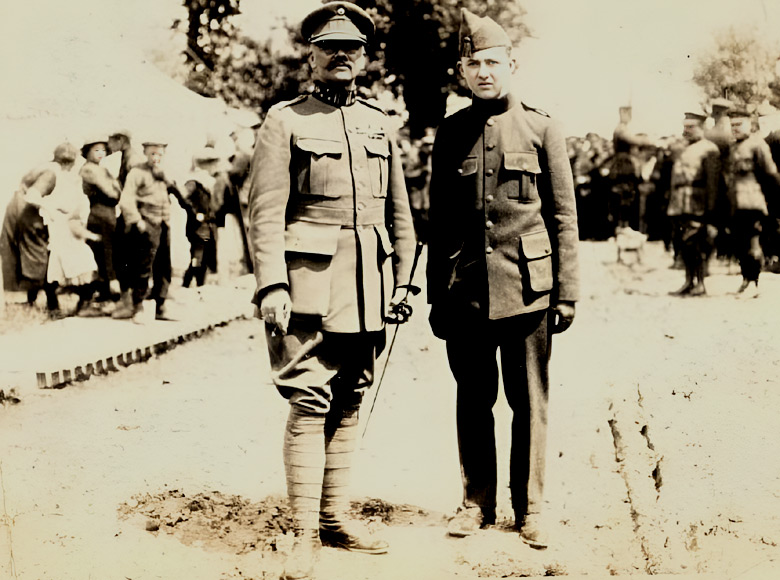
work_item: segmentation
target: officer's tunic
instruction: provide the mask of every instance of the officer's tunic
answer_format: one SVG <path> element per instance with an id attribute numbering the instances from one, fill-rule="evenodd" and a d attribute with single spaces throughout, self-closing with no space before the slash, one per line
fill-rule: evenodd
<path id="1" fill-rule="evenodd" d="M 498 390 L 497 349 L 501 352 L 504 392 L 513 411 L 510 481 L 513 505 L 518 516 L 540 511 L 544 476 L 550 347 L 549 308 L 559 301 L 575 301 L 578 296 L 577 244 L 578 237 L 573 180 L 564 138 L 558 126 L 545 114 L 508 98 L 484 101 L 475 98 L 472 106 L 445 119 L 438 131 L 433 152 L 432 167 L 428 277 L 428 298 L 431 305 L 431 327 L 437 336 L 446 340 L 450 366 L 457 383 L 457 426 L 464 487 L 464 505 L 481 507 L 488 521 L 495 515 L 496 489 L 496 458 L 493 410 Z"/>
<path id="2" fill-rule="evenodd" d="M 409 283 L 415 239 L 400 159 L 381 110 L 360 99 L 350 105 L 336 106 L 312 96 L 303 96 L 272 108 L 259 132 L 250 175 L 249 228 L 257 287 L 254 301 L 258 305 L 269 290 L 282 287 L 289 291 L 292 304 L 292 318 L 287 338 L 269 336 L 269 350 L 274 371 L 284 366 L 301 346 L 319 332 L 327 334 L 326 344 L 334 334 L 361 334 L 377 332 L 384 328 L 384 316 L 395 286 Z M 342 363 L 326 362 L 314 355 L 274 381 L 286 397 L 290 388 L 322 387 L 337 373 Z M 326 404 L 332 393 L 316 392 L 317 404 Z M 327 350 L 324 343 L 313 355 Z"/>

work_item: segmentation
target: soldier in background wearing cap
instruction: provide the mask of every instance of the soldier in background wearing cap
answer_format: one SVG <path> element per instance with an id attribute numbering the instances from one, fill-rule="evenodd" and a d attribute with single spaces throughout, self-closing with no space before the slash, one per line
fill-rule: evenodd
<path id="1" fill-rule="evenodd" d="M 742 282 L 737 292 L 738 296 L 757 297 L 759 276 L 763 261 L 763 255 L 760 242 L 763 221 L 768 214 L 767 200 L 763 187 L 767 187 L 771 182 L 773 190 L 780 184 L 780 178 L 768 145 L 758 134 L 753 133 L 752 118 L 745 107 L 736 107 L 729 112 L 735 143 L 731 146 L 729 155 L 727 173 L 728 194 L 732 209 L 732 220 L 733 246 L 740 263 Z"/>
<path id="2" fill-rule="evenodd" d="M 357 443 L 358 411 L 364 394 L 372 383 L 375 358 L 384 343 L 385 318 L 392 303 L 398 303 L 408 290 L 415 244 L 413 227 L 399 154 L 383 111 L 356 96 L 355 78 L 366 66 L 365 46 L 375 31 L 368 13 L 348 2 L 330 2 L 306 16 L 300 31 L 312 46 L 308 60 L 314 81 L 314 93 L 273 106 L 259 132 L 250 174 L 249 229 L 257 288 L 254 301 L 265 324 L 274 383 L 290 404 L 283 451 L 296 540 L 285 567 L 284 578 L 309 578 L 320 542 L 375 555 L 387 552 L 387 543 L 374 538 L 348 519 L 347 487 L 352 456 Z"/>
<path id="3" fill-rule="evenodd" d="M 513 413 L 510 482 L 515 521 L 524 542 L 538 549 L 546 548 L 548 541 L 542 518 L 551 335 L 566 330 L 573 320 L 578 292 L 578 234 L 573 179 L 563 132 L 545 113 L 517 101 L 508 89 L 516 65 L 507 33 L 490 18 L 480 18 L 463 9 L 460 32 L 460 70 L 473 94 L 471 106 L 445 119 L 437 132 L 432 161 L 428 271 L 428 299 L 431 304 L 430 322 L 435 336 L 445 339 L 450 366 L 457 383 L 457 428 L 464 489 L 463 505 L 449 523 L 449 534 L 463 537 L 495 521 L 497 474 L 493 409 L 498 391 L 497 349 L 501 351 L 504 390 Z"/>
<path id="4" fill-rule="evenodd" d="M 716 145 L 704 137 L 704 123 L 708 116 L 701 111 L 685 112 L 683 124 L 683 137 L 687 142 L 687 146 L 673 165 L 671 179 L 671 188 L 667 214 L 672 219 L 674 241 L 685 267 L 685 281 L 683 286 L 671 294 L 683 296 L 705 295 L 705 262 L 709 255 L 717 230 L 714 217 L 720 177 L 720 153 Z"/>
<path id="5" fill-rule="evenodd" d="M 155 318 L 165 320 L 165 302 L 172 275 L 169 228 L 171 207 L 169 192 L 178 195 L 175 185 L 166 178 L 161 165 L 168 144 L 160 139 L 144 141 L 143 146 L 147 162 L 130 169 L 120 197 L 119 204 L 124 224 L 127 277 L 121 303 L 111 316 L 120 319 L 133 318 L 135 322 L 143 323 L 143 302 L 149 294 L 149 279 L 154 279 L 150 297 L 156 302 Z"/>
<path id="6" fill-rule="evenodd" d="M 723 98 L 715 98 L 710 102 L 711 114 L 713 121 L 713 127 L 705 129 L 705 137 L 716 145 L 720 152 L 720 170 L 719 187 L 715 211 L 715 224 L 719 230 L 714 243 L 714 249 L 718 257 L 730 259 L 733 254 L 733 250 L 731 246 L 730 225 L 729 221 L 731 209 L 728 200 L 725 172 L 728 164 L 728 157 L 731 146 L 734 142 L 728 111 L 732 109 L 734 105 L 730 100 Z"/>

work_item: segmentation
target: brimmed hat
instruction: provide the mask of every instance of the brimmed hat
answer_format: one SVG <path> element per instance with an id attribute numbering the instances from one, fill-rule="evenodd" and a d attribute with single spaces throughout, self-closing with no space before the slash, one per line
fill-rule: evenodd
<path id="1" fill-rule="evenodd" d="M 742 105 L 736 105 L 728 111 L 727 115 L 731 118 L 750 118 L 751 115 L 746 106 Z"/>
<path id="2" fill-rule="evenodd" d="M 489 17 L 480 17 L 462 7 L 461 12 L 461 22 L 459 30 L 459 48 L 460 56 L 470 56 L 475 52 L 494 47 L 511 47 L 512 43 L 507 33 L 502 27 Z"/>
<path id="3" fill-rule="evenodd" d="M 733 108 L 734 104 L 729 100 L 725 98 L 716 98 L 711 101 L 710 105 L 713 110 L 717 109 L 721 109 L 728 110 Z"/>
<path id="4" fill-rule="evenodd" d="M 696 120 L 702 122 L 707 121 L 708 115 L 704 111 L 697 109 L 691 109 L 684 113 L 684 119 Z"/>
<path id="5" fill-rule="evenodd" d="M 99 143 L 108 144 L 108 136 L 104 134 L 100 134 L 98 135 L 92 135 L 86 138 L 84 142 L 81 147 L 81 155 L 86 158 L 87 153 L 92 146 Z"/>
<path id="6" fill-rule="evenodd" d="M 373 21 L 367 12 L 353 3 L 337 1 L 338 2 L 330 2 L 315 10 L 305 17 L 301 25 L 301 33 L 304 39 L 310 43 L 333 40 L 359 41 L 365 44 L 369 43 L 374 34 L 375 28 Z"/>

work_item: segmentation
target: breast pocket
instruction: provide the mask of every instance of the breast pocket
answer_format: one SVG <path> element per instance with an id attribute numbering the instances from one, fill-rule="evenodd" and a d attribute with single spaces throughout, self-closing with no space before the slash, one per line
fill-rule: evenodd
<path id="1" fill-rule="evenodd" d="M 389 157 L 390 153 L 389 142 L 384 138 L 369 138 L 365 140 L 365 147 L 367 155 L 367 160 L 371 185 L 371 189 L 373 196 L 383 198 L 387 196 L 389 165 Z"/>
<path id="2" fill-rule="evenodd" d="M 330 140 L 318 138 L 301 137 L 296 140 L 295 147 L 298 151 L 296 167 L 298 182 L 298 191 L 304 194 L 333 198 L 341 197 L 336 186 L 338 166 L 344 152 L 344 144 L 339 140 Z"/>
<path id="3" fill-rule="evenodd" d="M 505 152 L 503 161 L 504 177 L 509 183 L 506 196 L 510 199 L 517 199 L 522 202 L 530 202 L 538 200 L 537 180 L 541 170 L 537 153 L 533 151 L 526 152 Z"/>

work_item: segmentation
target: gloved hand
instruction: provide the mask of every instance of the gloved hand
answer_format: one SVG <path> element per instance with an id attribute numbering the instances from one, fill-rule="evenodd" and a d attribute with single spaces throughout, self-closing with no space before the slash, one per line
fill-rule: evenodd
<path id="1" fill-rule="evenodd" d="M 263 298 L 260 305 L 260 313 L 265 323 L 272 326 L 282 334 L 286 334 L 289 322 L 291 311 L 291 300 L 288 291 L 284 288 L 275 288 L 267 293 Z"/>
<path id="2" fill-rule="evenodd" d="M 389 305 L 385 320 L 390 323 L 394 323 L 401 324 L 407 321 L 411 316 L 412 312 L 412 308 L 407 302 L 410 292 L 410 288 L 406 286 L 395 288 L 394 293 Z"/>
<path id="3" fill-rule="evenodd" d="M 561 301 L 553 308 L 553 318 L 552 333 L 555 334 L 561 333 L 568 329 L 575 317 L 575 306 L 573 302 Z"/>

